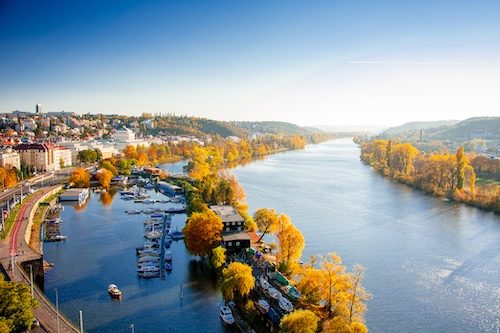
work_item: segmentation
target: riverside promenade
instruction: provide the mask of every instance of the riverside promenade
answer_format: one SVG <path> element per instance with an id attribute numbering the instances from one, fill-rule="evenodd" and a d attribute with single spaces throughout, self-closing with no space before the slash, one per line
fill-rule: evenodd
<path id="1" fill-rule="evenodd" d="M 30 268 L 26 272 L 23 268 L 31 267 L 32 270 L 36 270 L 36 274 L 41 275 L 43 282 L 43 255 L 29 247 L 29 235 L 31 231 L 32 220 L 39 202 L 58 189 L 58 186 L 51 186 L 38 191 L 23 202 L 8 236 L 4 239 L 0 241 L 0 263 L 4 270 L 7 274 L 11 281 L 22 282 L 31 285 Z M 36 317 L 44 329 L 48 332 L 66 332 L 71 333 L 80 332 L 72 322 L 60 315 L 55 307 L 34 282 L 33 287 L 33 297 L 37 300 L 39 305 L 34 311 Z"/>

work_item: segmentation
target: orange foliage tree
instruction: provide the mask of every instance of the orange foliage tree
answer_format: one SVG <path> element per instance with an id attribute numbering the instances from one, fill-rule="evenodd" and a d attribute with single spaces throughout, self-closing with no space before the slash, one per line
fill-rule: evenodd
<path id="1" fill-rule="evenodd" d="M 107 189 L 110 187 L 111 181 L 113 177 L 113 173 L 107 169 L 101 168 L 103 169 L 100 169 L 97 175 L 97 178 L 102 188 Z"/>
<path id="2" fill-rule="evenodd" d="M 85 168 L 77 168 L 75 169 L 74 169 L 70 177 L 70 182 L 73 183 L 75 187 L 90 187 L 90 175 Z"/>
<path id="3" fill-rule="evenodd" d="M 186 225 L 183 230 L 185 237 L 186 246 L 191 254 L 199 256 L 205 256 L 211 253 L 212 250 L 219 245 L 222 239 L 221 234 L 223 227 L 222 220 L 212 210 L 208 210 L 198 213 L 193 213 L 187 221 Z"/>

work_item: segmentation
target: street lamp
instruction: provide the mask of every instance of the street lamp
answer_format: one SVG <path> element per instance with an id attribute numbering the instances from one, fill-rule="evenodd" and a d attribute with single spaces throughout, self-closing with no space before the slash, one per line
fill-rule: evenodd
<path id="1" fill-rule="evenodd" d="M 135 325 L 133 324 L 130 325 L 131 331 L 133 333 L 135 333 Z"/>

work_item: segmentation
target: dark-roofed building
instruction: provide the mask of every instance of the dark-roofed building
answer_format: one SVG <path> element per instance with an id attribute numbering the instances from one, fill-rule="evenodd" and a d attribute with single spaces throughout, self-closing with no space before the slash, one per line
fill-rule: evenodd
<path id="1" fill-rule="evenodd" d="M 223 233 L 238 232 L 245 230 L 245 221 L 243 217 L 237 212 L 235 208 L 229 205 L 213 205 L 209 207 L 213 211 L 220 217 L 224 226 L 223 229 Z"/>
<path id="2" fill-rule="evenodd" d="M 56 170 L 56 163 L 54 153 L 54 146 L 50 144 L 31 143 L 25 143 L 18 145 L 14 148 L 19 154 L 22 162 L 23 162 L 28 166 L 33 167 L 37 171 L 52 171 Z"/>
<path id="3" fill-rule="evenodd" d="M 246 249 L 250 247 L 250 237 L 247 232 L 235 232 L 237 233 L 223 234 L 223 237 L 222 235 L 223 240 L 222 242 L 224 247 L 226 248 L 228 252 L 235 252 Z"/>

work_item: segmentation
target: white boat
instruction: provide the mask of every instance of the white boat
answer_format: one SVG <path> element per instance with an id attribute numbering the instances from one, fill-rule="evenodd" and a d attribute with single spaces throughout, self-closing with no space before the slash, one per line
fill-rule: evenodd
<path id="1" fill-rule="evenodd" d="M 172 259 L 172 254 L 171 250 L 166 250 L 165 253 L 165 260 L 167 261 L 171 261 Z"/>
<path id="2" fill-rule="evenodd" d="M 55 235 L 53 238 L 53 240 L 65 240 L 69 237 L 65 235 Z"/>
<path id="3" fill-rule="evenodd" d="M 115 284 L 110 284 L 108 287 L 108 293 L 109 293 L 111 297 L 116 298 L 120 298 L 122 294 L 121 292 Z"/>
<path id="4" fill-rule="evenodd" d="M 144 256 L 138 259 L 138 263 L 144 263 L 153 262 L 157 262 L 159 261 L 159 257 L 155 256 Z"/>
<path id="5" fill-rule="evenodd" d="M 124 212 L 128 213 L 126 214 L 133 215 L 139 214 L 142 212 L 139 210 L 128 210 Z"/>
<path id="6" fill-rule="evenodd" d="M 161 231 L 153 230 L 154 231 L 147 232 L 145 235 L 146 238 L 149 239 L 156 239 L 161 238 L 162 234 L 162 232 Z"/>
<path id="7" fill-rule="evenodd" d="M 272 287 L 271 286 L 268 290 L 267 288 L 267 292 L 269 296 L 277 300 L 279 300 L 282 296 L 280 292 L 276 289 Z"/>
<path id="8" fill-rule="evenodd" d="M 282 296 L 279 299 L 279 304 L 280 308 L 288 312 L 289 312 L 293 311 L 293 306 L 291 302 L 286 298 Z"/>
<path id="9" fill-rule="evenodd" d="M 270 286 L 268 281 L 262 276 L 259 277 L 259 282 L 262 288 L 265 290 L 269 289 Z"/>
<path id="10" fill-rule="evenodd" d="M 228 325 L 231 325 L 235 323 L 234 317 L 233 317 L 231 309 L 227 306 L 221 306 L 220 309 L 220 316 L 224 323 Z"/>
<path id="11" fill-rule="evenodd" d="M 138 267 L 137 272 L 159 272 L 159 268 L 160 267 L 151 265 L 149 266 L 142 266 Z"/>
<path id="12" fill-rule="evenodd" d="M 146 256 L 152 256 L 159 257 L 159 250 L 149 249 L 151 250 L 139 250 L 138 253 L 141 257 Z"/>
<path id="13" fill-rule="evenodd" d="M 270 307 L 269 303 L 264 299 L 260 299 L 257 303 L 257 307 L 260 312 L 264 314 L 268 312 Z"/>
<path id="14" fill-rule="evenodd" d="M 170 198 L 170 202 L 175 203 L 180 203 L 182 200 L 182 198 L 177 196 L 172 197 Z"/>

